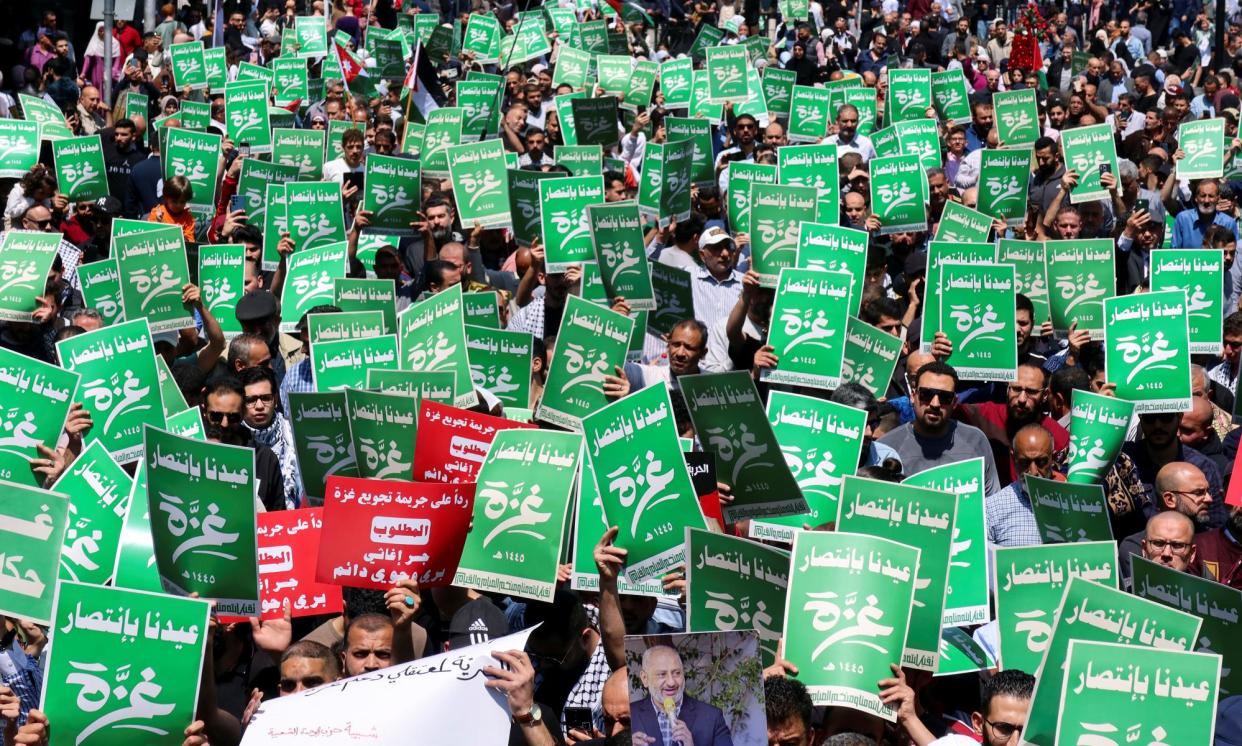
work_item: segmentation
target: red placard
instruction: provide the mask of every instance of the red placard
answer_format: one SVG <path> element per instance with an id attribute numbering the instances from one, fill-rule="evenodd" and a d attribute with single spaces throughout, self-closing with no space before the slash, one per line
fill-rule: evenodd
<path id="1" fill-rule="evenodd" d="M 474 412 L 427 400 L 422 400 L 416 438 L 413 472 L 415 480 L 427 482 L 452 483 L 474 482 L 497 432 L 501 430 L 536 427 L 529 423 L 521 423 L 504 418 Z"/>
<path id="2" fill-rule="evenodd" d="M 1226 505 L 1242 507 L 1242 474 L 1239 470 L 1242 465 L 1242 449 L 1241 447 L 1235 457 L 1233 469 L 1227 489 L 1225 497 L 1225 501 Z M 1238 395 L 1242 397 L 1242 390 L 1239 390 Z"/>
<path id="3" fill-rule="evenodd" d="M 317 581 L 336 585 L 387 590 L 401 580 L 414 577 L 422 587 L 450 586 L 456 571 L 472 516 L 475 484 L 440 484 L 331 476 L 327 479 L 323 521 L 323 541 L 320 545 L 316 574 Z"/>

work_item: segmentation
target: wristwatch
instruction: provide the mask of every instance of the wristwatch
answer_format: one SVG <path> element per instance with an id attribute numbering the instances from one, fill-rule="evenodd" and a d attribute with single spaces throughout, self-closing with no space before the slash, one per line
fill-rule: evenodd
<path id="1" fill-rule="evenodd" d="M 514 714 L 511 719 L 513 723 L 523 726 L 535 724 L 540 724 L 542 721 L 541 708 L 536 704 L 524 715 L 518 715 Z"/>

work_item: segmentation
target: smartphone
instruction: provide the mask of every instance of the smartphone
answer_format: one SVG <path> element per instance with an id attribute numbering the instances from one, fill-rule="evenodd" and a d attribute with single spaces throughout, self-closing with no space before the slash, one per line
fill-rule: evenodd
<path id="1" fill-rule="evenodd" d="M 1150 212 L 1150 204 L 1148 199 L 1144 198 L 1138 198 L 1135 203 L 1135 211 Z"/>
<path id="2" fill-rule="evenodd" d="M 564 707 L 564 713 L 565 723 L 567 731 L 576 729 L 590 735 L 593 731 L 593 721 L 591 708 L 587 707 L 572 706 Z"/>
<path id="3" fill-rule="evenodd" d="M 344 175 L 344 184 L 352 186 L 357 189 L 361 190 L 363 187 L 364 174 L 360 172 L 356 173 L 348 173 Z"/>
<path id="4" fill-rule="evenodd" d="M 238 147 L 238 155 L 249 157 L 250 155 L 250 143 L 241 143 Z"/>
<path id="5" fill-rule="evenodd" d="M 247 209 L 247 201 L 244 195 L 235 194 L 230 199 L 229 212 L 244 211 Z"/>
<path id="6" fill-rule="evenodd" d="M 1106 173 L 1111 173 L 1111 164 L 1105 163 L 1101 163 L 1099 166 L 1099 174 L 1102 175 Z"/>

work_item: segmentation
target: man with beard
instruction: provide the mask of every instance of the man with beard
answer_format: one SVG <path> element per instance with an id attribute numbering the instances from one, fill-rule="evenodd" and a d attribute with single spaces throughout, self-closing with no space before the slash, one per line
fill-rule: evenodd
<path id="1" fill-rule="evenodd" d="M 972 122 L 966 131 L 967 139 L 967 154 L 985 147 L 988 135 L 994 125 L 994 110 L 993 105 L 990 100 L 977 100 L 972 103 Z"/>
<path id="2" fill-rule="evenodd" d="M 874 146 L 869 138 L 858 133 L 859 113 L 856 107 L 850 104 L 844 104 L 838 111 L 836 123 L 836 133 L 828 137 L 827 142 L 838 146 L 838 156 L 852 152 L 858 154 L 862 162 L 866 163 L 876 156 Z"/>
<path id="3" fill-rule="evenodd" d="M 1206 575 L 1219 582 L 1235 589 L 1242 589 L 1242 506 L 1235 506 L 1230 507 L 1227 523 L 1220 528 L 1196 536 L 1195 541 L 1196 552 Z"/>
<path id="4" fill-rule="evenodd" d="M 112 128 L 102 130 L 100 134 L 103 148 L 109 191 L 110 195 L 125 195 L 132 168 L 140 162 L 146 159 L 146 154 L 137 141 L 137 125 L 133 120 L 126 118 L 117 121 Z"/>
<path id="5" fill-rule="evenodd" d="M 1193 544 L 1196 534 L 1206 530 L 1206 522 L 1211 501 L 1206 478 L 1200 470 L 1185 462 L 1173 462 L 1163 467 L 1157 476 L 1155 489 L 1159 492 L 1162 511 L 1148 519 L 1145 530 L 1123 538 L 1119 544 L 1119 571 L 1124 583 L 1128 583 L 1131 577 L 1131 555 L 1139 555 L 1181 571 L 1198 572 Z"/>
<path id="6" fill-rule="evenodd" d="M 915 474 L 933 467 L 959 462 L 983 455 L 985 462 L 985 495 L 1000 491 L 996 467 L 987 437 L 977 428 L 954 420 L 951 416 L 957 395 L 958 375 L 954 368 L 942 362 L 933 362 L 925 365 L 917 371 L 912 396 L 915 413 L 915 421 L 900 426 L 886 434 L 879 442 L 896 450 L 907 474 Z"/>
<path id="7" fill-rule="evenodd" d="M 1165 465 L 1175 462 L 1186 462 L 1200 470 L 1206 479 L 1211 500 L 1207 525 L 1215 528 L 1224 524 L 1226 517 L 1221 479 L 1215 464 L 1198 451 L 1181 443 L 1177 437 L 1182 413 L 1148 413 L 1139 416 L 1139 429 L 1142 436 L 1139 440 L 1125 442 L 1123 450 L 1134 462 L 1138 477 L 1146 492 L 1145 514 L 1149 517 L 1162 509 L 1163 498 L 1156 489 L 1156 477 Z"/>
<path id="8" fill-rule="evenodd" d="M 710 227 L 703 231 L 698 240 L 698 256 L 700 263 L 691 269 L 691 284 L 694 306 L 693 315 L 708 327 L 727 317 L 735 305 L 742 290 L 743 275 L 736 268 L 742 247 L 722 228 Z"/>
<path id="9" fill-rule="evenodd" d="M 279 461 L 271 449 L 255 440 L 251 433 L 243 424 L 244 400 L 244 389 L 239 380 L 228 375 L 209 380 L 204 389 L 201 410 L 207 441 L 251 448 L 255 453 L 255 469 L 256 493 L 268 512 L 286 509 L 283 481 Z"/>
<path id="10" fill-rule="evenodd" d="M 1016 379 L 1008 385 L 1005 403 L 989 402 L 962 405 L 958 412 L 959 418 L 979 428 L 987 437 L 990 442 L 1000 480 L 1006 484 L 1018 477 L 1019 471 L 1009 454 L 1011 441 L 1020 429 L 1030 424 L 1040 424 L 1052 436 L 1054 452 L 1060 452 L 1069 446 L 1069 433 L 1046 413 L 1048 373 L 1036 362 L 1020 363 L 1016 373 Z"/>
<path id="11" fill-rule="evenodd" d="M 1037 168 L 1032 172 L 1028 188 L 1028 202 L 1036 206 L 1041 213 L 1047 211 L 1058 193 L 1061 179 L 1064 175 L 1065 171 L 1060 159 L 1056 141 L 1047 136 L 1037 139 L 1034 145 L 1034 155 Z"/>
<path id="12" fill-rule="evenodd" d="M 450 242 L 465 243 L 466 237 L 454 229 L 456 218 L 455 212 L 451 202 L 445 194 L 437 192 L 427 198 L 419 215 L 421 219 L 411 224 L 417 235 L 403 242 L 401 248 L 406 269 L 416 276 L 420 273 L 425 262 L 438 259 L 438 248 Z"/>
<path id="13" fill-rule="evenodd" d="M 1214 179 L 1204 179 L 1197 182 L 1194 191 L 1194 207 L 1181 211 L 1174 220 L 1172 248 L 1202 248 L 1206 232 L 1214 225 L 1222 226 L 1237 235 L 1238 231 L 1236 220 L 1227 214 L 1217 210 L 1220 192 L 1219 180 Z"/>
<path id="14" fill-rule="evenodd" d="M 285 414 L 277 411 L 276 394 L 278 390 L 274 374 L 270 368 L 265 366 L 251 366 L 240 371 L 239 378 L 244 390 L 243 407 L 243 422 L 258 443 L 271 449 L 279 460 L 286 506 L 290 509 L 296 509 L 301 503 L 301 477 L 290 424 Z"/>

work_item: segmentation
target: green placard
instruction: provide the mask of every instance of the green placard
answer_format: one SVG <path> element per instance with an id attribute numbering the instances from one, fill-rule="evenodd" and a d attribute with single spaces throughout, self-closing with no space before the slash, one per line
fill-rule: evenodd
<path id="1" fill-rule="evenodd" d="M 752 270 L 758 274 L 762 284 L 767 287 L 776 287 L 781 270 L 796 267 L 800 223 L 815 222 L 817 213 L 818 198 L 816 188 L 803 186 L 771 185 L 756 181 L 751 186 L 751 212 Z"/>
<path id="2" fill-rule="evenodd" d="M 99 134 L 81 137 L 69 137 L 52 141 L 52 148 L 60 192 L 67 196 L 71 202 L 92 201 L 108 196 L 109 192 L 101 140 Z"/>
<path id="3" fill-rule="evenodd" d="M 656 309 L 649 313 L 647 324 L 649 330 L 657 335 L 671 334 L 673 327 L 680 321 L 694 317 L 695 310 L 692 287 L 692 279 L 689 272 L 658 262 L 649 264 Z"/>
<path id="4" fill-rule="evenodd" d="M 545 266 L 548 272 L 564 272 L 571 266 L 594 261 L 594 248 L 591 241 L 590 224 L 587 207 L 592 204 L 603 202 L 604 187 L 602 176 L 581 176 L 539 181 L 542 235 L 546 256 Z"/>
<path id="5" fill-rule="evenodd" d="M 1109 383 L 1116 383 L 1116 396 L 1134 402 L 1138 414 L 1163 412 L 1176 413 L 1187 411 L 1191 405 L 1190 355 L 1186 295 L 1184 290 L 1168 290 L 1105 299 L 1104 304 L 1105 328 L 1105 361 Z"/>
<path id="6" fill-rule="evenodd" d="M 856 312 L 860 304 L 865 280 L 866 258 L 868 247 L 868 234 L 864 231 L 821 223 L 802 223 L 799 228 L 797 267 L 827 271 L 847 272 L 852 278 L 851 287 L 852 304 L 849 311 Z"/>
<path id="7" fill-rule="evenodd" d="M 1075 240 L 1057 240 L 1045 242 L 1046 256 L 1046 273 L 1052 322 L 1055 330 L 1068 333 L 1070 325 L 1076 322 L 1078 331 L 1087 330 L 1093 340 L 1104 339 L 1104 300 L 1115 295 L 1115 276 L 1114 243 L 1112 239 L 1079 239 Z"/>
<path id="8" fill-rule="evenodd" d="M 838 223 L 840 214 L 840 192 L 837 145 L 825 143 L 817 145 L 793 146 L 783 146 L 777 151 L 779 183 L 785 185 L 812 187 L 817 191 L 817 213 L 824 223 Z"/>
<path id="9" fill-rule="evenodd" d="M 172 744 L 182 739 L 185 727 L 194 717 L 207 638 L 210 607 L 207 601 L 64 581 L 60 586 L 51 627 L 56 630 L 57 643 L 49 650 L 40 702 L 50 721 L 58 723 L 48 742 L 54 746 L 71 746 L 75 744 L 115 744 L 133 742 L 137 732 L 144 744 Z"/>
<path id="10" fill-rule="evenodd" d="M 55 484 L 52 491 L 69 497 L 68 520 L 60 562 L 59 579 L 104 584 L 112 579 L 133 480 L 108 454 L 97 440 L 87 447 Z"/>
<path id="11" fill-rule="evenodd" d="M 22 178 L 38 161 L 39 141 L 39 126 L 37 122 L 3 118 L 0 122 L 0 178 Z"/>
<path id="12" fill-rule="evenodd" d="M 1076 390 L 1072 392 L 1068 465 L 1066 475 L 1069 482 L 1081 484 L 1100 484 L 1123 446 L 1135 407 L 1132 402 L 1112 396 L 1103 396 L 1083 390 Z"/>
<path id="13" fill-rule="evenodd" d="M 581 434 L 522 429 L 498 431 L 477 476 L 473 525 L 465 544 L 453 585 L 549 602 L 555 590 L 561 538 L 565 528 L 566 512 L 570 505 L 582 446 Z"/>
<path id="14" fill-rule="evenodd" d="M 557 89 L 561 84 L 568 85 L 575 90 L 582 89 L 586 83 L 591 62 L 591 55 L 587 52 L 569 47 L 561 47 L 554 74 L 553 85 Z"/>
<path id="15" fill-rule="evenodd" d="M 398 315 L 398 331 L 401 351 L 399 368 L 417 372 L 452 372 L 455 377 L 453 402 L 455 406 L 469 408 L 478 402 L 471 384 L 468 354 L 466 349 L 465 320 L 461 285 L 456 286 L 412 305 Z"/>
<path id="16" fill-rule="evenodd" d="M 773 67 L 765 67 L 762 76 L 762 85 L 768 112 L 773 115 L 788 117 L 791 112 L 792 97 L 796 79 L 796 72 Z"/>
<path id="17" fill-rule="evenodd" d="M 933 71 L 931 84 L 933 103 L 940 121 L 955 124 L 968 124 L 972 119 L 965 77 L 963 73 L 957 70 Z"/>
<path id="18" fill-rule="evenodd" d="M 979 182 L 978 211 L 989 217 L 1002 220 L 1012 226 L 1019 226 L 1025 221 L 1032 149 L 1011 149 L 985 149 L 981 151 L 981 164 Z"/>
<path id="19" fill-rule="evenodd" d="M 557 164 L 569 170 L 571 176 L 584 176 L 597 175 L 602 176 L 603 172 L 602 155 L 602 148 L 598 145 L 561 145 L 556 150 L 556 160 Z"/>
<path id="20" fill-rule="evenodd" d="M 1220 683 L 1222 696 L 1235 695 L 1242 691 L 1242 648 L 1233 643 L 1237 621 L 1242 611 L 1242 591 L 1210 580 L 1177 570 L 1135 555 L 1132 559 L 1133 591 L 1136 595 L 1194 615 L 1203 621 L 1194 646 L 1195 651 L 1221 654 L 1224 659 L 1223 666 L 1224 674 Z"/>
<path id="21" fill-rule="evenodd" d="M 727 373 L 682 376 L 679 380 L 687 407 L 703 449 L 716 454 L 718 481 L 731 487 L 735 497 L 733 503 L 722 506 L 723 517 L 728 524 L 747 518 L 758 518 L 807 513 L 809 508 L 789 467 L 785 461 L 754 383 L 748 372 L 735 371 Z"/>
<path id="22" fill-rule="evenodd" d="M 996 259 L 1000 263 L 1013 265 L 1015 269 L 1015 280 L 1017 292 L 1026 296 L 1034 306 L 1033 325 L 1038 328 L 1046 320 L 1051 320 L 1046 269 L 1045 246 L 1043 242 L 1001 238 L 998 242 Z"/>
<path id="23" fill-rule="evenodd" d="M 798 85 L 794 85 L 791 92 L 788 139 L 792 142 L 816 143 L 826 135 L 829 122 L 829 114 L 830 92 L 826 89 Z"/>
<path id="24" fill-rule="evenodd" d="M 889 68 L 888 73 L 888 96 L 886 108 L 886 123 L 890 125 L 906 121 L 912 121 L 927 118 L 927 110 L 933 107 L 932 84 L 932 71 L 927 68 L 903 68 L 895 69 Z"/>
<path id="25" fill-rule="evenodd" d="M 581 427 L 587 443 L 588 463 L 601 499 L 607 524 L 618 528 L 615 545 L 629 550 L 624 573 L 632 583 L 659 577 L 684 560 L 686 528 L 706 529 L 706 525 L 677 438 L 677 430 L 667 386 L 650 386 L 583 417 Z"/>
<path id="26" fill-rule="evenodd" d="M 421 199 L 421 173 L 418 161 L 412 159 L 374 154 L 367 154 L 365 165 L 365 189 L 362 209 L 372 213 L 370 230 L 391 235 L 412 235 L 414 231 L 410 223 L 416 221 Z"/>
<path id="27" fill-rule="evenodd" d="M 503 84 L 490 80 L 461 80 L 456 83 L 456 105 L 463 109 L 462 134 L 463 139 L 478 139 L 487 135 L 499 134 L 500 118 L 499 98 Z"/>
<path id="28" fill-rule="evenodd" d="M 371 368 L 395 368 L 398 360 L 398 345 L 395 335 L 383 335 L 375 337 L 324 342 L 313 346 L 311 350 L 312 375 L 316 391 L 322 392 L 339 391 L 349 388 L 365 388 L 368 372 Z"/>
<path id="29" fill-rule="evenodd" d="M 489 13 L 482 13 L 476 12 L 469 15 L 462 44 L 462 51 L 472 52 L 475 56 L 476 61 L 483 64 L 495 63 L 499 61 L 500 56 L 501 38 L 503 33 L 499 22 L 495 16 Z"/>
<path id="30" fill-rule="evenodd" d="M 839 532 L 799 532 L 795 535 L 784 627 L 784 657 L 796 666 L 814 704 L 852 708 L 894 722 L 896 710 L 880 701 L 876 682 L 892 675 L 890 666 L 900 664 L 912 613 L 921 549 L 883 538 Z M 858 618 L 869 621 L 865 627 L 851 620 Z"/>
<path id="31" fill-rule="evenodd" d="M 273 134 L 272 163 L 296 166 L 302 177 L 318 177 L 321 172 L 324 161 L 324 152 L 326 145 L 326 132 L 322 130 L 308 130 L 275 128 Z"/>
<path id="32" fill-rule="evenodd" d="M 1105 642 L 1147 647 L 1161 654 L 1167 651 L 1188 651 L 1197 638 L 1201 622 L 1196 616 L 1174 610 L 1105 585 L 1092 583 L 1077 577 L 1070 580 L 1060 604 L 1056 622 L 1036 685 L 1023 735 L 1024 741 L 1039 746 L 1054 746 L 1059 708 L 1065 694 L 1063 673 L 1071 641 Z M 1186 713 L 1186 704 L 1178 702 L 1178 709 Z M 1116 678 L 1124 680 L 1124 673 Z"/>
<path id="33" fill-rule="evenodd" d="M 211 210 L 214 205 L 222 139 L 220 135 L 210 132 L 199 132 L 186 129 L 174 128 L 165 131 L 166 155 L 164 166 L 164 175 L 166 179 L 176 176 L 183 176 L 190 182 L 192 194 L 188 204 Z"/>
<path id="34" fill-rule="evenodd" d="M 117 587 L 163 593 L 164 591 L 156 565 L 152 537 L 151 518 L 147 496 L 146 468 L 140 459 L 137 466 L 121 536 L 121 543 L 113 575 L 113 585 Z"/>
<path id="35" fill-rule="evenodd" d="M 56 257 L 62 234 L 37 231 L 11 230 L 4 233 L 4 240 L 0 244 L 0 321 L 30 323 L 38 306 L 37 301 L 43 294 L 49 271 Z"/>
<path id="36" fill-rule="evenodd" d="M 272 139 L 268 116 L 269 89 L 270 83 L 265 80 L 231 82 L 226 86 L 225 105 L 227 133 L 231 141 L 238 145 L 249 145 L 252 153 L 263 153 L 270 152 L 272 148 Z"/>
<path id="37" fill-rule="evenodd" d="M 327 244 L 344 241 L 345 233 L 341 184 L 334 182 L 296 182 L 285 185 L 288 229 L 294 240 L 298 251 L 321 247 Z"/>
<path id="38" fill-rule="evenodd" d="M 287 184 L 269 184 L 265 185 L 266 205 L 263 227 L 263 242 L 261 260 L 261 269 L 266 272 L 274 271 L 279 265 L 280 259 L 278 248 L 280 240 L 290 233 L 289 226 L 286 195 Z"/>
<path id="39" fill-rule="evenodd" d="M 461 130 L 464 119 L 464 110 L 459 107 L 443 107 L 434 110 L 427 115 L 427 123 L 422 144 L 422 164 L 424 175 L 439 178 L 448 178 L 450 174 L 448 169 L 447 152 L 448 147 L 461 143 Z"/>
<path id="40" fill-rule="evenodd" d="M 938 271 L 940 327 L 953 344 L 953 352 L 947 361 L 966 380 L 1010 382 L 1016 380 L 1017 352 L 1015 313 L 1009 309 L 1015 308 L 1015 269 L 1007 264 L 945 262 Z"/>
<path id="41" fill-rule="evenodd" d="M 576 296 L 569 295 L 557 334 L 556 354 L 552 358 L 543 396 L 536 411 L 536 418 L 568 429 L 579 430 L 584 416 L 605 406 L 607 402 L 602 389 L 604 375 L 618 375 L 615 369 L 625 362 L 633 320 Z"/>
<path id="42" fill-rule="evenodd" d="M 708 102 L 720 104 L 745 101 L 749 96 L 747 88 L 747 71 L 750 67 L 747 53 L 744 47 L 735 45 L 706 48 L 705 52 L 708 77 Z"/>
<path id="43" fill-rule="evenodd" d="M 1109 517 L 1109 509 L 1102 487 L 1098 485 L 1086 485 L 1035 477 L 1028 474 L 1024 478 L 1034 515 L 1044 544 L 1069 543 L 1088 541 L 1113 541 Z"/>
<path id="44" fill-rule="evenodd" d="M 326 479 L 330 476 L 358 477 L 357 465 L 351 438 L 344 391 L 318 393 L 289 393 L 289 414 L 304 489 L 311 505 L 323 505 Z"/>
<path id="45" fill-rule="evenodd" d="M 207 87 L 208 82 L 206 62 L 204 58 L 204 43 L 199 41 L 171 45 L 168 50 L 171 58 L 171 67 L 174 83 L 178 90 L 187 88 L 198 89 Z"/>
<path id="46" fill-rule="evenodd" d="M 1042 134 L 1038 112 L 1036 91 L 1030 87 L 1017 90 L 993 92 L 992 97 L 999 142 L 1006 148 L 1031 146 Z"/>
<path id="47" fill-rule="evenodd" d="M 73 137 L 74 133 L 67 125 L 65 116 L 58 107 L 42 97 L 19 93 L 18 98 L 23 115 L 26 121 L 36 121 L 40 126 L 40 139 L 56 140 Z"/>
<path id="48" fill-rule="evenodd" d="M 282 295 L 285 302 L 282 312 L 281 330 L 287 333 L 296 332 L 298 324 L 309 310 L 317 306 L 330 304 L 335 293 L 335 281 L 347 275 L 347 250 L 343 241 L 323 246 L 296 251 L 287 259 Z"/>
<path id="49" fill-rule="evenodd" d="M 1067 129 L 1062 132 L 1061 141 L 1064 162 L 1067 169 L 1078 173 L 1078 183 L 1070 194 L 1071 205 L 1109 198 L 1109 191 L 1100 183 L 1101 167 L 1106 165 L 1114 176 L 1119 175 L 1113 124 L 1104 123 Z"/>
<path id="50" fill-rule="evenodd" d="M 0 614 L 47 625 L 51 619 L 62 547 L 67 528 L 70 500 L 65 494 L 11 482 L 0 482 L 0 540 L 4 547 L 4 572 L 0 573 Z"/>
<path id="51" fill-rule="evenodd" d="M 467 324 L 466 331 L 473 385 L 494 394 L 507 407 L 527 408 L 530 403 L 530 374 L 533 351 L 533 337 L 528 333 L 495 329 Z"/>
<path id="52" fill-rule="evenodd" d="M 1178 129 L 1177 144 L 1186 156 L 1176 164 L 1177 174 L 1180 179 L 1222 178 L 1224 172 L 1226 144 L 1225 119 L 1214 118 L 1182 123 Z"/>
<path id="53" fill-rule="evenodd" d="M 350 438 L 357 460 L 356 469 L 359 477 L 411 481 L 413 474 L 413 462 L 420 403 L 418 398 L 396 393 L 382 393 L 351 388 L 345 388 L 345 407 L 348 418 Z"/>
<path id="54" fill-rule="evenodd" d="M 307 330 L 309 338 L 309 342 L 312 346 L 321 342 L 330 342 L 351 339 L 365 339 L 384 335 L 386 332 L 383 312 L 379 310 L 355 310 L 336 313 L 321 313 L 308 316 Z"/>
<path id="55" fill-rule="evenodd" d="M 729 223 L 735 233 L 750 233 L 752 208 L 751 199 L 751 186 L 756 183 L 776 184 L 778 177 L 778 166 L 771 164 L 761 164 L 741 161 L 727 165 L 727 204 Z"/>
<path id="56" fill-rule="evenodd" d="M 396 334 L 395 282 L 391 280 L 362 278 L 337 278 L 334 284 L 333 304 L 341 308 L 343 312 L 378 310 L 382 313 L 383 323 L 383 334 Z"/>
<path id="57" fill-rule="evenodd" d="M 266 190 L 268 184 L 283 184 L 298 180 L 300 172 L 298 167 L 290 164 L 274 163 L 260 160 L 256 158 L 248 158 L 243 161 L 238 183 L 237 194 L 244 198 L 247 221 L 256 226 L 263 226 L 267 213 Z"/>
<path id="58" fill-rule="evenodd" d="M 1190 340 L 1190 353 L 1215 355 L 1222 349 L 1224 276 L 1226 269 L 1222 250 L 1196 248 L 1192 249 L 1154 249 L 1150 257 L 1150 290 L 1155 291 L 1185 291 Z"/>
<path id="59" fill-rule="evenodd" d="M 447 147 L 446 154 L 456 203 L 463 226 L 472 227 L 478 224 L 490 229 L 508 227 L 510 223 L 508 185 L 505 170 L 504 145 L 500 140 L 486 140 L 481 142 Z"/>
<path id="60" fill-rule="evenodd" d="M 250 448 L 179 437 L 150 426 L 145 429 L 145 466 L 156 560 L 162 582 L 168 590 L 182 596 L 194 592 L 216 601 L 216 608 L 226 615 L 251 616 L 259 614 L 258 595 L 254 462 L 255 452 Z"/>
<path id="61" fill-rule="evenodd" d="M 618 143 L 620 135 L 618 131 L 618 100 L 616 96 L 607 95 L 591 98 L 579 98 L 567 99 L 572 110 L 576 144 L 583 146 L 590 145 L 610 147 Z M 561 148 L 556 150 L 557 162 L 561 162 Z"/>
<path id="62" fill-rule="evenodd" d="M 850 294 L 855 277 L 845 272 L 825 272 L 819 270 L 786 268 L 780 271 L 768 340 L 779 362 L 776 368 L 761 370 L 762 379 L 770 383 L 782 383 L 831 390 L 839 386 L 845 339 L 846 320 L 854 304 Z"/>
<path id="63" fill-rule="evenodd" d="M 666 107 L 672 109 L 686 109 L 690 104 L 690 98 L 693 74 L 693 61 L 687 58 L 665 60 L 660 65 L 660 87 L 663 94 Z"/>
<path id="64" fill-rule="evenodd" d="M 898 155 L 874 158 L 869 162 L 870 176 L 871 204 L 881 222 L 880 234 L 927 230 L 927 217 L 924 201 L 924 194 L 926 187 L 923 167 L 917 155 Z"/>
<path id="65" fill-rule="evenodd" d="M 539 191 L 539 181 L 550 178 L 556 178 L 561 175 L 536 171 L 509 169 L 507 173 L 509 186 L 510 211 L 515 239 L 519 246 L 529 247 L 532 241 L 541 236 L 541 205 Z"/>
<path id="66" fill-rule="evenodd" d="M 79 383 L 78 374 L 0 347 L 0 401 L 4 402 L 0 410 L 6 437 L 0 443 L 0 480 L 32 487 L 43 487 L 43 477 L 32 470 L 30 460 L 41 457 L 36 447 L 40 444 L 55 449 Z"/>
<path id="67" fill-rule="evenodd" d="M 950 555 L 948 589 L 943 620 L 945 626 L 982 624 L 990 620 L 988 550 L 986 543 L 984 500 L 984 459 L 980 457 L 928 469 L 907 478 L 903 483 L 953 494 L 957 496 L 957 512 L 953 530 L 953 541 Z"/>
<path id="68" fill-rule="evenodd" d="M 720 632 L 754 629 L 759 639 L 763 666 L 769 666 L 776 660 L 785 614 L 785 601 L 790 569 L 790 556 L 788 552 L 741 538 L 699 529 L 688 529 L 686 539 L 686 632 Z"/>
<path id="69" fill-rule="evenodd" d="M 650 266 L 647 258 L 641 220 L 636 202 L 626 202 L 591 205 L 588 209 L 592 238 L 606 298 L 624 297 L 632 310 L 649 311 L 656 309 Z"/>
<path id="70" fill-rule="evenodd" d="M 940 491 L 847 476 L 842 487 L 836 530 L 856 533 L 894 540 L 920 549 L 912 611 L 902 658 L 902 665 L 935 673 L 938 663 L 942 621 L 947 591 L 947 581 L 957 503 L 956 495 Z"/>
<path id="71" fill-rule="evenodd" d="M 1117 587 L 1117 548 L 1115 542 L 1107 541 L 995 549 L 996 585 L 996 611 L 999 628 L 1000 668 L 1038 672 L 1048 650 L 1061 600 L 1069 583 L 1076 577 Z"/>
<path id="72" fill-rule="evenodd" d="M 857 383 L 870 391 L 876 398 L 884 396 L 897 364 L 903 345 L 901 337 L 889 334 L 850 315 L 847 321 L 845 348 L 843 356 L 841 377 L 843 383 Z"/>
<path id="73" fill-rule="evenodd" d="M 241 244 L 201 245 L 198 252 L 198 278 L 203 302 L 226 334 L 237 334 L 243 331 L 240 323 L 236 317 L 236 303 L 244 293 L 245 277 L 245 246 Z"/>
<path id="74" fill-rule="evenodd" d="M 647 60 L 638 60 L 635 64 L 623 92 L 621 99 L 620 106 L 631 111 L 639 111 L 650 107 L 657 77 L 660 71 L 660 67 L 657 63 Z"/>
<path id="75" fill-rule="evenodd" d="M 691 58 L 696 62 L 704 60 L 708 49 L 715 46 L 725 38 L 725 32 L 710 24 L 704 23 L 699 26 L 698 32 L 689 50 Z"/>
<path id="76" fill-rule="evenodd" d="M 281 57 L 273 60 L 272 67 L 274 75 L 273 98 L 277 106 L 292 106 L 295 102 L 306 101 L 309 96 L 309 82 L 306 59 L 301 57 Z"/>

